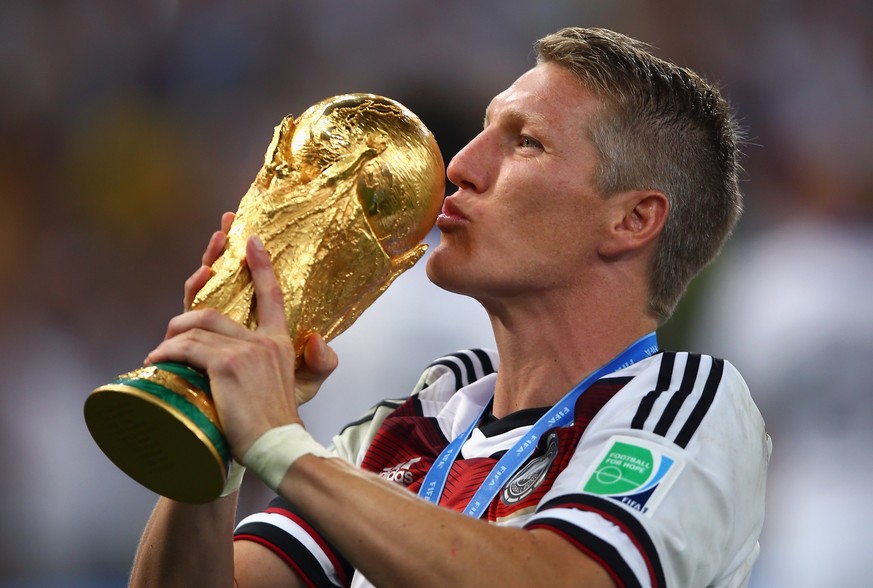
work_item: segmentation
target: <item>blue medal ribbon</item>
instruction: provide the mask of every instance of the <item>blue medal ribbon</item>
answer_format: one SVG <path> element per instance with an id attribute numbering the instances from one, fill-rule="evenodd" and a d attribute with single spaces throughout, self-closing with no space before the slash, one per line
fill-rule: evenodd
<path id="1" fill-rule="evenodd" d="M 610 361 L 590 374 L 580 382 L 534 424 L 526 434 L 516 442 L 515 446 L 501 457 L 463 511 L 463 513 L 478 519 L 497 495 L 507 479 L 516 473 L 534 452 L 542 435 L 551 429 L 572 424 L 573 411 L 577 400 L 591 385 L 603 376 L 627 367 L 658 352 L 656 334 L 652 332 L 636 341 Z M 426 475 L 418 495 L 431 503 L 439 504 L 451 467 L 460 454 L 462 447 L 483 417 L 484 409 L 465 431 L 449 443 L 436 460 Z"/>

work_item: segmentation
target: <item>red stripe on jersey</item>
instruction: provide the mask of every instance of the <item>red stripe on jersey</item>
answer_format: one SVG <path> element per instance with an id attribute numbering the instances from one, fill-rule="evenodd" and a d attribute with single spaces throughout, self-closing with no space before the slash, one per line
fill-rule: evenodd
<path id="1" fill-rule="evenodd" d="M 456 461 L 450 469 L 442 497 L 440 501 L 440 505 L 459 512 L 463 511 L 495 465 L 498 460 L 491 458 L 471 458 Z M 490 519 L 490 515 L 485 516 Z"/>
<path id="2" fill-rule="evenodd" d="M 614 568 L 596 553 L 583 543 L 579 541 L 571 535 L 551 526 L 532 524 L 525 529 L 545 529 L 560 536 L 597 563 L 610 577 L 617 588 L 626 588 L 626 585 Z"/>
<path id="3" fill-rule="evenodd" d="M 317 588 L 317 585 L 310 580 L 306 574 L 293 558 L 264 538 L 256 535 L 246 534 L 234 535 L 233 541 L 246 540 L 254 542 L 264 546 L 281 558 L 295 573 L 300 580 L 309 588 Z"/>
<path id="4" fill-rule="evenodd" d="M 565 501 L 560 498 L 549 503 L 548 509 L 554 508 L 570 508 L 582 511 L 590 512 L 602 517 L 617 526 L 630 540 L 644 559 L 653 586 L 659 585 L 657 579 L 659 575 L 656 571 L 656 567 L 650 558 L 650 554 L 647 548 L 637 535 L 634 529 L 629 526 L 626 521 L 612 513 L 598 508 L 590 504 L 575 502 L 571 500 Z M 545 512 L 546 509 L 540 512 Z"/>
<path id="5" fill-rule="evenodd" d="M 295 513 L 289 510 L 277 507 L 270 507 L 265 510 L 265 513 L 278 514 L 287 518 L 296 524 L 310 537 L 315 541 L 328 557 L 340 580 L 342 585 L 349 585 L 349 580 L 346 576 L 344 567 L 332 548 L 316 530 L 312 527 L 303 519 Z"/>

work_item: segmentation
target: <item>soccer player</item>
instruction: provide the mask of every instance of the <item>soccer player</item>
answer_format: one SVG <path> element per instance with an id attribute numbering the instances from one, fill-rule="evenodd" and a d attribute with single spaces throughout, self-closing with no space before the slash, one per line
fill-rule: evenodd
<path id="1" fill-rule="evenodd" d="M 770 439 L 742 377 L 728 362 L 705 355 L 658 350 L 655 329 L 667 319 L 691 278 L 717 255 L 742 210 L 737 183 L 738 136 L 728 106 L 717 90 L 697 75 L 651 55 L 643 44 L 607 30 L 568 28 L 537 42 L 538 63 L 488 104 L 483 130 L 451 160 L 446 173 L 458 190 L 446 198 L 437 223 L 442 238 L 427 261 L 428 276 L 437 286 L 477 299 L 491 318 L 498 354 L 475 350 L 441 358 L 426 370 L 410 398 L 378 406 L 324 448 L 305 432 L 297 409 L 336 364 L 335 354 L 315 335 L 308 340 L 302 369 L 294 375 L 294 350 L 286 329 L 282 299 L 268 255 L 255 237 L 248 243 L 247 258 L 257 294 L 258 330 L 250 331 L 212 310 L 189 311 L 171 320 L 165 340 L 149 356 L 149 361 L 179 361 L 206 370 L 233 458 L 279 494 L 267 510 L 245 518 L 234 532 L 235 493 L 205 505 L 184 505 L 161 498 L 143 535 L 131 578 L 134 586 L 615 586 L 745 586 L 758 551 Z M 208 274 L 203 268 L 185 284 L 189 300 Z M 213 259 L 223 244 L 220 233 L 212 239 L 203 260 Z"/>

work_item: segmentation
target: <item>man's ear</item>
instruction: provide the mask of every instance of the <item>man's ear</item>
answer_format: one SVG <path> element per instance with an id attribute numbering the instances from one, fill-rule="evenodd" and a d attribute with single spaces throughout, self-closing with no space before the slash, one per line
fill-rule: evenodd
<path id="1" fill-rule="evenodd" d="M 609 224 L 606 237 L 601 243 L 599 252 L 603 257 L 612 258 L 644 248 L 655 240 L 663 229 L 669 209 L 669 201 L 662 192 L 655 190 L 633 190 L 610 196 Z"/>

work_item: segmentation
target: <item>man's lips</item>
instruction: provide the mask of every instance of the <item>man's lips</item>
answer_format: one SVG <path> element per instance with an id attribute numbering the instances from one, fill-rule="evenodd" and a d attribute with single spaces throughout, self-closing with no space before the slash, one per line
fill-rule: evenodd
<path id="1" fill-rule="evenodd" d="M 436 221 L 436 226 L 441 230 L 448 230 L 465 222 L 467 219 L 452 199 L 452 197 L 447 197 L 443 202 L 442 210 Z"/>
<path id="2" fill-rule="evenodd" d="M 452 197 L 448 197 L 444 199 L 441 214 L 440 216 L 465 220 L 466 218 L 452 199 Z"/>

